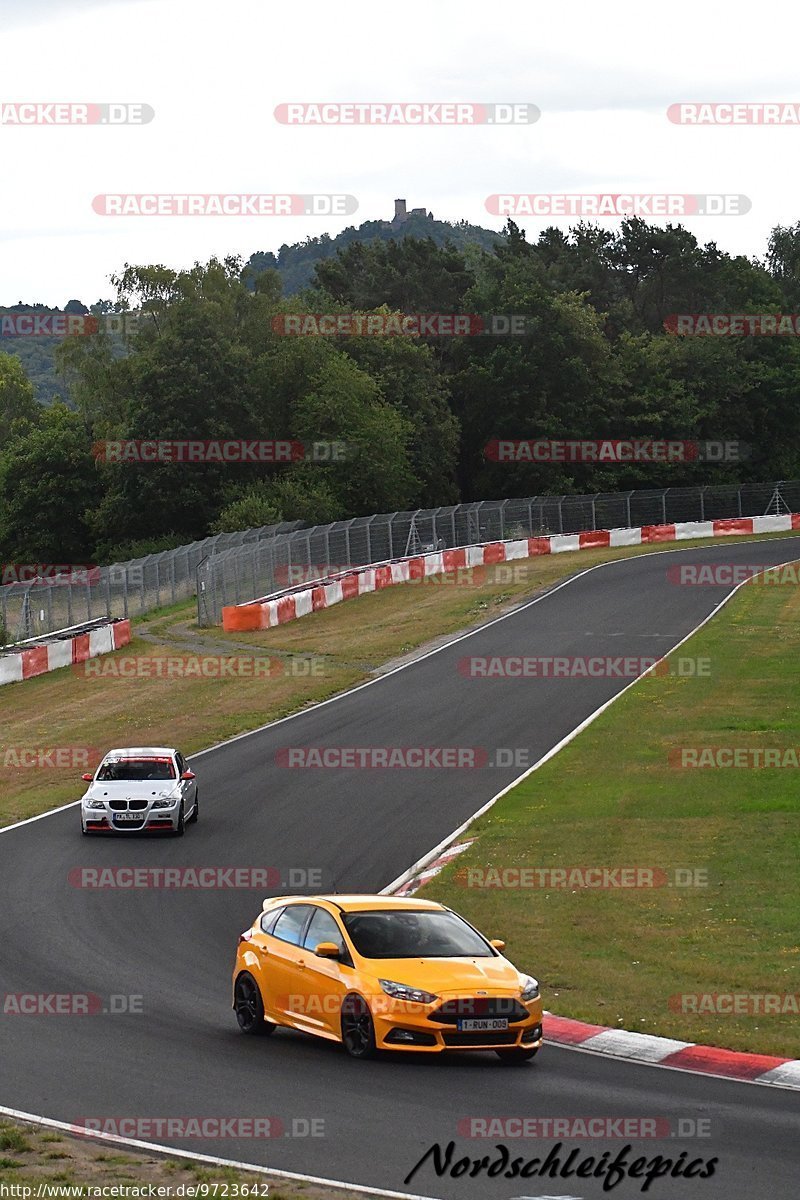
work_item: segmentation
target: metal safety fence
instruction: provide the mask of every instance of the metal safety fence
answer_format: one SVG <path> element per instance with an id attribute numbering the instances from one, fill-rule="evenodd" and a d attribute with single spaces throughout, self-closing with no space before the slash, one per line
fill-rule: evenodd
<path id="1" fill-rule="evenodd" d="M 101 567 L 81 566 L 0 586 L 0 625 L 11 641 L 23 641 L 100 618 L 136 616 L 195 595 L 198 566 L 218 553 L 235 551 L 291 532 L 302 524 L 294 521 L 233 533 L 215 535 L 191 544 L 121 563 Z M 6 568 L 9 572 L 33 573 L 35 565 L 17 564 Z"/>
<path id="2" fill-rule="evenodd" d="M 198 623 L 202 626 L 220 624 L 222 607 L 251 601 L 349 567 L 390 560 L 424 551 L 520 537 L 689 521 L 699 521 L 800 510 L 800 481 L 781 481 L 761 484 L 701 486 L 574 496 L 543 496 L 461 504 L 456 506 L 367 516 L 247 542 L 206 557 L 197 570 Z"/>

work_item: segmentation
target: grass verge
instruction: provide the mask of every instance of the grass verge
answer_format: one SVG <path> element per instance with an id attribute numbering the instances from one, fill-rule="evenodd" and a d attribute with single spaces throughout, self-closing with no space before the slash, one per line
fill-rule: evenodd
<path id="1" fill-rule="evenodd" d="M 491 936 L 505 937 L 512 960 L 540 977 L 546 1009 L 586 1021 L 746 1051 L 800 1058 L 800 896 L 797 885 L 800 856 L 800 771 L 795 767 L 679 767 L 684 748 L 739 748 L 753 762 L 755 749 L 800 750 L 800 588 L 750 584 L 740 590 L 719 615 L 678 652 L 711 660 L 708 677 L 651 676 L 637 683 L 559 754 L 519 784 L 470 828 L 477 842 L 422 891 L 453 906 Z M 529 873 L 516 888 L 517 876 L 503 876 L 503 869 L 578 867 L 648 867 L 665 873 L 664 886 L 594 890 L 580 886 L 553 886 L 553 877 Z M 733 992 L 746 1012 L 718 1012 Z M 779 1003 L 781 1012 L 758 1011 Z"/>
<path id="2" fill-rule="evenodd" d="M 363 1193 L 278 1179 L 223 1167 L 217 1168 L 181 1159 L 151 1156 L 146 1153 L 66 1135 L 43 1126 L 26 1124 L 0 1119 L 0 1182 L 18 1189 L 9 1194 L 24 1199 L 26 1186 L 31 1189 L 26 1195 L 34 1197 L 41 1186 L 41 1195 L 53 1198 L 104 1195 L 125 1200 L 126 1195 L 137 1196 L 136 1191 L 125 1191 L 149 1186 L 170 1190 L 159 1193 L 167 1200 L 171 1197 L 192 1195 L 190 1189 L 208 1185 L 207 1197 L 214 1197 L 214 1185 L 220 1185 L 216 1193 L 220 1197 L 236 1194 L 259 1198 L 268 1194 L 268 1200 L 362 1200 Z M 102 1194 L 94 1189 L 109 1189 Z"/>

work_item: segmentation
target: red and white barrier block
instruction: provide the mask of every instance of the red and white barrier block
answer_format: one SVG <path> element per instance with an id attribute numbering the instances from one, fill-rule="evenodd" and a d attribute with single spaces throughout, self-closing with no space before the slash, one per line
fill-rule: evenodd
<path id="1" fill-rule="evenodd" d="M 252 631 L 271 628 L 346 600 L 396 584 L 420 580 L 435 575 L 453 573 L 461 569 L 491 565 L 544 555 L 606 547 L 611 548 L 694 539 L 800 530 L 800 513 L 696 522 L 690 522 L 607 530 L 594 530 L 565 535 L 553 535 L 487 543 L 429 553 L 373 566 L 358 567 L 302 589 L 289 590 L 271 598 L 223 608 L 222 622 L 225 632 Z"/>
<path id="2" fill-rule="evenodd" d="M 77 633 L 70 637 L 64 637 L 0 655 L 0 685 L 13 682 L 19 682 L 108 653 L 128 644 L 131 640 L 130 620 L 124 619 L 97 626 L 84 633 Z"/>

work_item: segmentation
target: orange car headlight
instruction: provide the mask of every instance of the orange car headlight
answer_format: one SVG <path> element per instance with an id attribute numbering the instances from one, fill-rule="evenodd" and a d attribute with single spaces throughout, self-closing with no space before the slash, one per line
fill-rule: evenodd
<path id="1" fill-rule="evenodd" d="M 386 994 L 396 999 L 418 1003 L 427 1004 L 435 1002 L 439 997 L 422 989 L 418 989 L 389 980 L 379 979 L 380 986 Z"/>

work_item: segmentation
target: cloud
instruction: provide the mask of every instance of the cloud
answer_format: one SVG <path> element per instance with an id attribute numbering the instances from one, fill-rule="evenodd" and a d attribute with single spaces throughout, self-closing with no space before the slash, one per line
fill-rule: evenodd
<path id="1" fill-rule="evenodd" d="M 4 31 L 48 24 L 54 21 L 64 20 L 91 9 L 103 8 L 108 9 L 124 7 L 138 2 L 138 0 L 36 0 L 32 3 L 28 3 L 24 0 L 0 0 L 0 26 Z"/>

